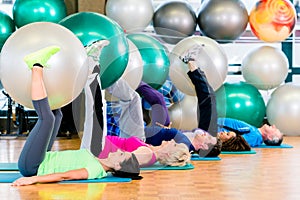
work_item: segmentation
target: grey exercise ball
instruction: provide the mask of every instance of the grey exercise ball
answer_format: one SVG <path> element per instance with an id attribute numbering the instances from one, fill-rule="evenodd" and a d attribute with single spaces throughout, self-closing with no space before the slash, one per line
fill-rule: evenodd
<path id="1" fill-rule="evenodd" d="M 171 107 L 169 109 L 170 120 L 172 121 L 172 127 L 175 128 L 183 130 L 190 130 L 194 129 L 198 127 L 197 105 L 197 97 L 188 95 L 185 95 L 182 101 L 176 103 Z"/>
<path id="2" fill-rule="evenodd" d="M 153 15 L 154 11 L 153 2 L 152 0 L 107 0 L 105 8 L 107 17 L 108 17 L 114 20 L 128 33 L 139 32 L 144 30 L 151 22 Z"/>
<path id="3" fill-rule="evenodd" d="M 219 42 L 230 42 L 237 39 L 245 30 L 247 26 L 249 16 L 244 4 L 239 0 L 210 0 L 205 2 L 201 6 L 198 15 L 197 22 L 199 26 L 201 33 L 206 36 L 216 40 Z"/>
<path id="4" fill-rule="evenodd" d="M 177 44 L 174 47 L 169 55 L 170 63 L 170 69 L 169 74 L 172 81 L 175 86 L 182 92 L 188 95 L 196 96 L 195 90 L 194 86 L 187 74 L 188 70 L 189 72 L 188 66 L 178 57 L 182 57 L 188 51 L 197 45 L 204 45 L 202 50 L 195 58 L 195 65 L 205 72 L 208 81 L 212 88 L 216 91 L 220 87 L 221 87 L 226 78 L 228 70 L 228 59 L 224 50 L 221 45 L 214 40 L 208 37 L 204 36 L 191 36 L 182 40 Z"/>
<path id="5" fill-rule="evenodd" d="M 270 98 L 267 104 L 266 112 L 267 118 L 270 124 L 275 125 L 282 132 L 286 135 L 291 136 L 299 136 L 300 134 L 300 85 L 290 82 L 285 84 L 284 84 L 275 89 Z"/>
<path id="6" fill-rule="evenodd" d="M 185 37 L 193 35 L 196 29 L 197 23 L 197 18 L 196 14 L 191 6 L 187 2 L 179 1 L 170 1 L 172 2 L 167 2 L 158 7 L 153 16 L 153 26 L 155 31 L 163 41 L 171 44 L 175 44 Z"/>
<path id="7" fill-rule="evenodd" d="M 274 89 L 284 82 L 288 74 L 289 66 L 288 59 L 281 49 L 270 46 L 264 45 L 265 46 L 258 47 L 249 52 L 242 61 L 242 74 L 245 80 L 249 83 L 255 86 L 257 89 L 264 90 Z"/>

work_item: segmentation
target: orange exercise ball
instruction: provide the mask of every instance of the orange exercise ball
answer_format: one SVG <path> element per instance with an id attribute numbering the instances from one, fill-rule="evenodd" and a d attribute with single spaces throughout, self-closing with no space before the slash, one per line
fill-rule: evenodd
<path id="1" fill-rule="evenodd" d="M 296 11 L 293 4 L 288 0 L 259 0 L 255 5 L 253 9 L 251 10 L 249 18 L 249 23 L 252 31 L 255 36 L 261 40 L 267 42 L 279 42 L 284 40 L 288 38 L 291 34 L 295 26 L 297 19 Z"/>

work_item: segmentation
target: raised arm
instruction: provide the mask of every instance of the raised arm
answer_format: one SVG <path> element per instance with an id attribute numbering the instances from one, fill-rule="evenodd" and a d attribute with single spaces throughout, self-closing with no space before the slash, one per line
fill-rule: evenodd
<path id="1" fill-rule="evenodd" d="M 12 186 L 20 186 L 31 185 L 37 183 L 49 183 L 62 181 L 67 180 L 76 180 L 87 179 L 88 177 L 88 171 L 84 168 L 80 168 L 82 169 L 72 170 L 62 173 L 56 173 L 45 175 L 38 176 L 24 177 L 18 179 L 12 183 Z"/>

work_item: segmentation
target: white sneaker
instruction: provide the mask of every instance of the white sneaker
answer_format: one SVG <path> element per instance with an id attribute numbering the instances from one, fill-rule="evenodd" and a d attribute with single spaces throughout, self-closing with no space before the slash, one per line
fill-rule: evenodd
<path id="1" fill-rule="evenodd" d="M 195 61 L 198 57 L 200 53 L 205 45 L 204 44 L 200 45 L 196 44 L 198 45 L 195 45 L 189 49 L 181 56 L 179 56 L 179 59 L 183 61 L 186 64 L 191 61 Z"/>
<path id="2" fill-rule="evenodd" d="M 85 48 L 88 56 L 92 58 L 95 61 L 99 61 L 100 54 L 102 50 L 105 46 L 109 45 L 110 42 L 107 40 L 99 40 L 86 47 Z"/>

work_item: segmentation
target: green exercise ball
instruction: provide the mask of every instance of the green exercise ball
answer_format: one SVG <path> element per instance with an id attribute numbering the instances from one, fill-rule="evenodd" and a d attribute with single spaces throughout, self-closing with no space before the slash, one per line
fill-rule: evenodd
<path id="1" fill-rule="evenodd" d="M 217 111 L 219 117 L 226 117 L 238 119 L 246 122 L 259 128 L 262 124 L 266 113 L 266 108 L 264 100 L 261 94 L 256 87 L 252 85 L 245 82 L 239 82 L 235 83 L 224 83 L 216 92 Z"/>
<path id="2" fill-rule="evenodd" d="M 139 33 L 140 34 L 130 34 L 126 37 L 135 44 L 139 50 L 142 57 L 143 63 L 143 73 L 142 80 L 148 84 L 155 89 L 159 89 L 163 85 L 167 78 L 169 73 L 170 62 L 166 48 L 156 39 L 148 35 Z"/>
<path id="3" fill-rule="evenodd" d="M 100 67 L 101 68 L 100 75 L 102 90 L 110 86 L 121 77 L 126 68 L 128 62 L 129 56 L 129 47 L 126 36 L 123 30 L 116 22 L 109 18 L 104 15 L 98 13 L 92 12 L 81 12 L 70 15 L 59 22 L 63 26 L 67 28 L 73 32 L 80 40 L 84 46 L 88 45 L 98 40 L 107 40 L 111 43 L 107 46 L 102 49 L 99 61 Z"/>
<path id="4" fill-rule="evenodd" d="M 16 29 L 14 22 L 10 16 L 5 13 L 0 11 L 0 52 L 4 44 L 7 39 Z"/>
<path id="5" fill-rule="evenodd" d="M 62 19 L 67 16 L 67 9 L 64 1 L 60 0 L 16 0 L 13 6 L 13 18 L 16 25 L 19 28 L 27 24 L 34 22 L 50 22 L 57 23 Z"/>

